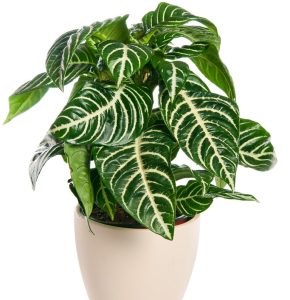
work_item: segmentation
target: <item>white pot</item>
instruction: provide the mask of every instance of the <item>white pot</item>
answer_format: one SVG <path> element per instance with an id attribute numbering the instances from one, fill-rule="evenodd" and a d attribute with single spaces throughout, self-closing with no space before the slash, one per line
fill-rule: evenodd
<path id="1" fill-rule="evenodd" d="M 90 300 L 182 300 L 191 275 L 196 255 L 199 235 L 199 215 L 185 223 L 176 226 L 174 240 L 168 241 L 146 229 L 140 229 L 128 228 L 106 225 L 90 220 L 90 224 L 94 235 L 89 232 L 85 218 L 77 208 L 75 214 L 75 238 L 80 267 L 86 289 Z"/>

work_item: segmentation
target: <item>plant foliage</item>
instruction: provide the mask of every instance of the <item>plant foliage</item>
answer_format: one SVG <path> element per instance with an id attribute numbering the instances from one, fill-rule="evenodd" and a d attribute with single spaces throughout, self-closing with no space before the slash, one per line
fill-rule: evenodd
<path id="1" fill-rule="evenodd" d="M 96 206 L 114 220 L 117 205 L 121 207 L 139 223 L 167 239 L 173 240 L 176 214 L 192 217 L 208 208 L 216 197 L 249 201 L 256 201 L 255 197 L 234 191 L 238 164 L 261 171 L 269 170 L 275 162 L 275 156 L 269 133 L 257 122 L 240 117 L 232 78 L 219 53 L 221 41 L 216 27 L 211 21 L 195 15 L 177 6 L 163 2 L 144 16 L 141 22 L 128 28 L 126 15 L 69 31 L 60 36 L 49 50 L 46 61 L 46 72 L 40 74 L 17 89 L 9 98 L 10 109 L 6 122 L 35 105 L 51 87 L 63 90 L 65 85 L 76 79 L 70 98 L 51 126 L 47 135 L 36 152 L 30 165 L 30 176 L 34 187 L 42 167 L 53 156 L 62 155 L 68 163 L 71 173 L 70 185 L 88 219 Z M 178 166 L 172 163 L 179 150 L 183 151 L 200 168 L 196 170 L 184 165 Z M 153 92 L 157 86 L 159 91 L 159 108 L 153 110 Z M 190 44 L 177 46 L 174 41 L 181 37 L 187 39 Z M 212 92 L 206 84 L 206 79 L 216 85 L 218 91 Z M 186 185 L 177 185 L 178 179 L 189 178 Z M 200 72 L 200 76 L 193 72 L 193 64 Z M 214 178 L 222 184 L 216 186 L 213 182 Z M 221 188 L 226 184 L 228 189 Z"/>

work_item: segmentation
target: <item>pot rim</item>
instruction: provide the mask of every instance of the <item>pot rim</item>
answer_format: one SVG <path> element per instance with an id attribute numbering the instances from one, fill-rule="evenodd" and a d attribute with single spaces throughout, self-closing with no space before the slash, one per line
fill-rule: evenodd
<path id="1" fill-rule="evenodd" d="M 109 226 L 117 228 L 132 229 L 145 230 L 149 230 L 149 229 L 140 224 L 140 227 L 135 225 L 125 224 L 111 224 L 93 219 L 89 218 L 89 222 L 91 222 L 102 225 L 107 226 Z M 180 227 L 185 225 L 198 219 L 199 219 L 200 215 L 200 214 L 195 215 L 197 216 L 191 217 L 181 216 L 176 218 L 176 222 L 178 220 L 182 217 L 184 218 L 185 217 L 186 219 L 183 223 L 179 224 L 175 224 L 176 227 Z M 85 219 L 85 217 L 82 213 L 81 211 L 81 207 L 78 205 L 77 204 L 75 211 L 78 217 L 82 218 L 80 219 Z"/>

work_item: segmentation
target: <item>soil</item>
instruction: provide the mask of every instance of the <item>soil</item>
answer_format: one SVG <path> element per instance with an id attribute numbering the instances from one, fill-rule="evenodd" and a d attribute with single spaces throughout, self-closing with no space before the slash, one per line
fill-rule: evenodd
<path id="1" fill-rule="evenodd" d="M 117 207 L 114 221 L 111 220 L 107 214 L 102 211 L 97 207 L 93 210 L 93 211 L 90 217 L 90 219 L 91 219 L 97 222 L 110 225 L 122 227 L 139 228 L 144 228 L 144 226 L 135 221 L 135 220 L 120 207 Z M 177 216 L 176 219 L 175 225 L 178 225 L 186 222 L 191 219 L 190 217 L 182 216 Z"/>

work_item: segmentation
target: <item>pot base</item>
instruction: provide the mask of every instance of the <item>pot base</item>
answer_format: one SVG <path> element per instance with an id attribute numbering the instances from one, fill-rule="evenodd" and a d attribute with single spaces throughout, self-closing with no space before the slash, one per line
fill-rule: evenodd
<path id="1" fill-rule="evenodd" d="M 90 220 L 90 224 L 94 235 L 89 232 L 85 218 L 77 208 L 75 214 L 75 232 L 76 244 L 80 267 L 86 289 L 90 300 L 182 300 L 191 274 L 197 251 L 199 228 L 199 215 L 185 223 L 176 226 L 174 240 L 168 241 L 146 229 L 136 229 L 119 227 L 101 224 Z"/>

